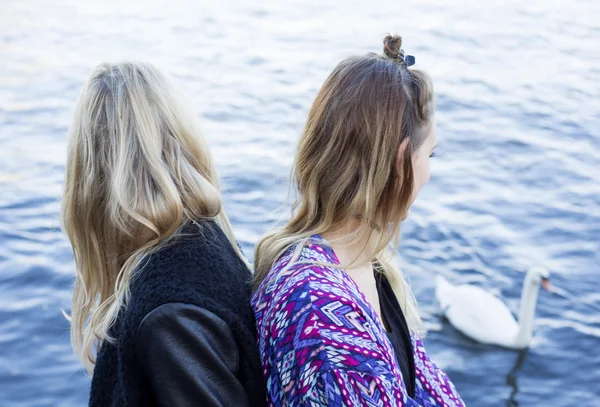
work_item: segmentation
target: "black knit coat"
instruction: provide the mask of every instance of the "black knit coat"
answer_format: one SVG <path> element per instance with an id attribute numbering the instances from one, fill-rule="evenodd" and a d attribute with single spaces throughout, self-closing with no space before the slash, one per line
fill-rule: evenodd
<path id="1" fill-rule="evenodd" d="M 156 405 L 152 392 L 136 361 L 135 336 L 138 327 L 146 315 L 159 306 L 169 303 L 184 303 L 199 306 L 215 314 L 228 324 L 239 347 L 240 361 L 238 378 L 246 391 L 253 406 L 264 406 L 266 398 L 256 338 L 254 317 L 250 304 L 251 289 L 249 283 L 252 275 L 237 255 L 221 229 L 212 221 L 201 221 L 200 226 L 192 223 L 183 227 L 183 236 L 173 239 L 167 246 L 152 254 L 137 272 L 130 286 L 131 298 L 111 329 L 111 334 L 116 340 L 115 344 L 104 342 L 99 350 L 93 376 L 89 404 L 94 407 L 117 406 L 135 407 L 139 406 L 150 407 Z"/>

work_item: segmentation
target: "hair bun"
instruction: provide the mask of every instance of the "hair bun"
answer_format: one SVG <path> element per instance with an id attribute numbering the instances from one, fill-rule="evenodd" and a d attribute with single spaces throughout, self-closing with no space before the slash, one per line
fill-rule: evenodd
<path id="1" fill-rule="evenodd" d="M 384 48 L 384 54 L 390 58 L 396 58 L 400 57 L 401 52 L 402 38 L 400 35 L 393 35 L 387 34 L 383 40 Z"/>

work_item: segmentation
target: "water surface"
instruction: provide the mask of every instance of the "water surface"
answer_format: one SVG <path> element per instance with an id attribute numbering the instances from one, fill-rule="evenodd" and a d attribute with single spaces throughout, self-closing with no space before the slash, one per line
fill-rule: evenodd
<path id="1" fill-rule="evenodd" d="M 246 253 L 250 253 L 259 236 L 274 225 L 276 208 L 288 208 L 287 179 L 297 139 L 315 94 L 334 65 L 345 56 L 381 50 L 381 40 L 386 31 L 397 31 L 405 37 L 405 48 L 434 79 L 438 101 L 438 156 L 432 160 L 432 181 L 422 192 L 405 226 L 401 250 L 403 268 L 410 277 L 430 331 L 426 344 L 433 358 L 449 373 L 469 406 L 600 406 L 600 294 L 598 289 L 600 256 L 600 81 L 600 4 L 591 0 L 555 1 L 405 1 L 401 2 L 325 1 L 112 1 L 24 0 L 0 3 L 0 405 L 5 406 L 80 406 L 86 403 L 90 383 L 70 350 L 68 326 L 59 310 L 69 310 L 74 268 L 68 243 L 60 231 L 58 214 L 66 150 L 66 134 L 77 92 L 93 66 L 101 62 L 128 59 L 151 61 L 173 75 L 186 89 L 195 110 L 203 116 L 203 124 L 225 186 L 225 204 Z M 500 294 L 516 313 L 525 270 L 533 264 L 549 268 L 558 293 L 539 295 L 534 346 L 525 354 L 475 344 L 440 319 L 433 297 L 435 274 L 442 274 L 455 283 L 473 283 Z"/>

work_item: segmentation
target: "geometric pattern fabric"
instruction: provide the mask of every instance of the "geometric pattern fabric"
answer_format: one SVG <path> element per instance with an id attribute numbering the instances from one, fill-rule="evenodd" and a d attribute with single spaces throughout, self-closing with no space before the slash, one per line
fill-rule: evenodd
<path id="1" fill-rule="evenodd" d="M 276 262 L 252 298 L 252 306 L 256 317 L 258 341 L 267 388 L 268 407 L 320 406 L 349 407 L 360 406 L 465 407 L 449 377 L 430 360 L 420 339 L 412 334 L 412 342 L 416 373 L 416 393 L 414 399 L 408 397 L 395 354 L 382 322 L 352 278 L 340 268 L 338 259 L 320 236 L 315 234 L 303 247 L 298 258 L 291 263 L 295 248 L 291 248 Z"/>

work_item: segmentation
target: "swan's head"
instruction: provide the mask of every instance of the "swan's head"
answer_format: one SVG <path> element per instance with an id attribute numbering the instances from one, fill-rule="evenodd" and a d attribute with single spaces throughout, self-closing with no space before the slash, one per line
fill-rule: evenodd
<path id="1" fill-rule="evenodd" d="M 540 266 L 534 266 L 529 269 L 527 274 L 529 278 L 533 280 L 536 283 L 540 285 L 547 291 L 551 291 L 552 287 L 550 281 L 550 275 L 549 271 L 545 268 Z"/>

